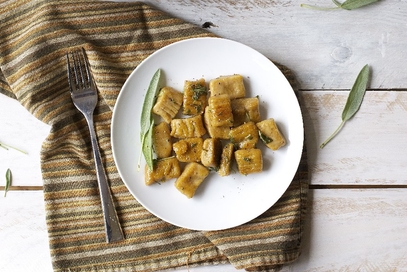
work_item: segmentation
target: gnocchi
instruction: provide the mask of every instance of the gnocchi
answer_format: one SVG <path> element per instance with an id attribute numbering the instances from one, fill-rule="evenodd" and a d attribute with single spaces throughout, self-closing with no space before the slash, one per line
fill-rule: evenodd
<path id="1" fill-rule="evenodd" d="M 176 178 L 175 188 L 188 198 L 192 198 L 211 171 L 216 171 L 218 175 L 222 177 L 230 175 L 233 163 L 235 161 L 239 174 L 246 175 L 263 171 L 263 156 L 261 151 L 258 147 L 259 139 L 270 149 L 275 151 L 284 146 L 286 141 L 273 118 L 261 120 L 258 97 L 247 97 L 242 75 L 236 75 L 222 76 L 207 82 L 203 78 L 193 81 L 186 79 L 182 93 L 168 86 L 161 89 L 152 112 L 165 120 L 155 126 L 153 132 L 153 149 L 157 157 L 152 171 L 146 168 L 145 173 L 145 184 L 149 185 L 158 182 Z M 177 117 L 182 113 L 183 117 Z"/>

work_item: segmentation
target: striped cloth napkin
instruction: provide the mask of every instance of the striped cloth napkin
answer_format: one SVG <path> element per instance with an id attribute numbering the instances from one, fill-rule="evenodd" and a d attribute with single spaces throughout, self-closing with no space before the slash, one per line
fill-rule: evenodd
<path id="1" fill-rule="evenodd" d="M 16 99 L 35 117 L 51 126 L 51 130 L 42 147 L 41 158 L 46 216 L 52 262 L 55 271 L 151 271 L 211 264 L 230 263 L 238 269 L 250 271 L 272 271 L 299 257 L 308 192 L 307 167 L 305 150 L 297 174 L 286 192 L 276 204 L 258 218 L 241 226 L 226 230 L 203 232 L 179 228 L 163 221 L 149 213 L 135 200 L 121 180 L 114 163 L 110 142 L 110 127 L 113 107 L 122 85 L 135 67 L 152 52 L 174 42 L 187 38 L 215 36 L 206 30 L 168 15 L 140 2 L 122 3 L 96 1 L 60 0 L 8 0 L 0 2 L 0 92 Z M 65 54 L 69 49 L 82 47 L 86 50 L 100 95 L 99 103 L 95 113 L 96 130 L 108 178 L 120 221 L 126 237 L 124 241 L 109 244 L 105 242 L 104 226 L 87 125 L 83 117 L 72 104 L 68 86 Z M 292 81 L 292 75 L 285 69 L 286 76 Z"/>

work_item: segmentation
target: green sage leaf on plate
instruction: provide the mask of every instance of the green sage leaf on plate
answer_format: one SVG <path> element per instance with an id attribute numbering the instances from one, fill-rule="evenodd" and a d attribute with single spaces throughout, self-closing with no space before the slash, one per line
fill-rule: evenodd
<path id="1" fill-rule="evenodd" d="M 6 195 L 11 185 L 12 179 L 11 170 L 9 169 L 7 169 L 5 177 L 6 177 L 6 183 L 5 188 L 4 197 L 6 197 Z"/>
<path id="2" fill-rule="evenodd" d="M 320 145 L 320 148 L 324 148 L 326 144 L 332 140 L 339 132 L 347 121 L 353 117 L 359 109 L 363 100 L 366 89 L 367 84 L 369 80 L 370 70 L 368 65 L 365 65 L 359 73 L 351 90 L 348 96 L 344 109 L 342 113 L 342 121 L 338 128 L 334 132 L 325 142 Z"/>
<path id="3" fill-rule="evenodd" d="M 145 136 L 144 140 L 142 144 L 142 151 L 147 164 L 150 170 L 154 169 L 153 168 L 153 150 L 152 133 L 154 125 L 154 122 L 152 122 L 148 131 Z"/>
<path id="4" fill-rule="evenodd" d="M 144 139 L 143 138 L 148 131 L 150 127 L 151 122 L 153 121 L 151 111 L 154 104 L 159 87 L 159 82 L 161 74 L 161 70 L 159 69 L 158 69 L 153 76 L 148 87 L 144 100 L 142 108 L 140 123 L 141 127 L 140 134 L 141 132 L 141 139 Z"/>
<path id="5" fill-rule="evenodd" d="M 140 131 L 141 149 L 147 164 L 150 169 L 153 169 L 152 142 L 152 130 L 154 122 L 153 117 L 151 112 L 156 99 L 157 94 L 159 89 L 159 83 L 161 75 L 161 71 L 162 70 L 158 69 L 153 76 L 148 87 L 144 100 L 142 108 L 140 123 L 141 129 Z M 137 167 L 140 169 L 140 159 Z M 141 160 L 141 153 L 140 158 Z"/>

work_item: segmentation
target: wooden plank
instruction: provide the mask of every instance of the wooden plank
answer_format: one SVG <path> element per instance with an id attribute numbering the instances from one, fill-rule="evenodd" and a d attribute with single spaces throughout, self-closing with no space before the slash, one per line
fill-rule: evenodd
<path id="1" fill-rule="evenodd" d="M 283 269 L 283 271 L 402 271 L 407 265 L 407 254 L 405 247 L 407 240 L 407 208 L 406 189 L 349 190 L 311 190 L 310 195 L 309 207 L 304 234 L 302 255 L 297 261 Z M 12 191 L 6 198 L 0 197 L 0 239 L 2 243 L 0 250 L 1 261 L 0 266 L 1 271 L 39 271 L 43 272 L 52 271 L 46 231 L 42 192 L 26 192 Z M 204 272 L 215 271 L 230 272 L 236 270 L 228 264 L 222 266 L 189 268 L 190 272 Z M 178 271 L 185 272 L 189 271 L 185 269 Z"/>
<path id="2" fill-rule="evenodd" d="M 0 94 L 0 122 L 1 126 L 0 133 L 0 142 L 7 144 L 26 151 L 28 154 L 21 153 L 12 149 L 6 150 L 0 147 L 0 176 L 3 177 L 7 169 L 10 168 L 13 176 L 13 185 L 18 186 L 38 186 L 42 185 L 40 165 L 40 151 L 42 143 L 49 132 L 49 126 L 43 123 L 31 115 L 19 102 L 4 95 Z M 5 185 L 1 177 L 0 182 L 1 186 Z"/>
<path id="3" fill-rule="evenodd" d="M 306 132 L 311 176 L 311 184 L 325 184 L 388 185 L 407 184 L 407 143 L 406 139 L 407 127 L 405 120 L 407 120 L 407 91 L 368 91 L 359 111 L 352 119 L 347 122 L 342 130 L 324 149 L 320 149 L 319 145 L 338 127 L 341 121 L 341 114 L 349 92 L 341 91 L 305 91 L 300 93 L 303 103 L 305 128 Z"/>
<path id="4" fill-rule="evenodd" d="M 319 145 L 334 131 L 341 121 L 340 116 L 348 94 L 348 91 L 329 91 L 300 91 L 303 107 L 304 121 L 307 140 L 311 178 L 311 184 L 316 185 L 407 185 L 407 163 L 406 142 L 407 128 L 405 121 L 407 117 L 407 91 L 368 91 L 360 110 L 344 127 L 337 137 L 323 149 L 319 149 Z M 4 96 L 0 96 L 0 122 L 3 127 L 0 136 L 1 140 L 27 150 L 30 155 L 24 155 L 12 150 L 0 150 L 0 159 L 2 163 L 0 171 L 1 176 L 9 167 L 13 173 L 13 186 L 42 186 L 39 152 L 43 140 L 49 132 L 49 127 L 43 124 L 34 118 L 14 101 Z M 13 113 L 13 119 L 7 118 L 5 113 Z"/>
<path id="5" fill-rule="evenodd" d="M 256 49 L 274 61 L 283 64 L 294 71 L 302 88 L 311 89 L 330 88 L 334 89 L 341 88 L 348 89 L 352 86 L 354 79 L 361 68 L 366 64 L 370 64 L 374 73 L 371 84 L 371 88 L 401 88 L 406 86 L 407 78 L 404 62 L 399 60 L 407 59 L 405 32 L 405 19 L 407 15 L 407 1 L 381 1 L 357 10 L 316 11 L 300 7 L 301 3 L 333 7 L 333 2 L 324 0 L 251 0 L 245 1 L 223 0 L 218 1 L 210 0 L 176 0 L 172 1 L 162 0 L 149 0 L 142 1 L 180 18 L 200 26 L 205 22 L 211 22 L 217 27 L 211 27 L 209 30 L 222 37 L 239 41 Z"/>
<path id="6" fill-rule="evenodd" d="M 406 249 L 407 237 L 407 208 L 406 189 L 381 189 L 379 190 L 312 190 L 310 197 L 310 207 L 306 226 L 302 254 L 296 262 L 282 270 L 282 272 L 295 271 L 309 272 L 314 271 L 404 271 L 407 266 L 407 253 Z"/>
<path id="7" fill-rule="evenodd" d="M 1 258 L 0 267 L 0 271 L 22 271 L 43 272 L 52 271 L 45 220 L 45 215 L 43 197 L 42 191 L 9 191 L 6 197 L 0 196 L 0 242 L 1 240 L 0 253 Z"/>

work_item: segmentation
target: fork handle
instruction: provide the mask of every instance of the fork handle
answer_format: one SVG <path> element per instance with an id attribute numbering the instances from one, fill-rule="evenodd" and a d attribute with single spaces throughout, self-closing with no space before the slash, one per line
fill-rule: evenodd
<path id="1" fill-rule="evenodd" d="M 120 225 L 116 211 L 114 205 L 113 199 L 109 187 L 105 171 L 102 161 L 93 122 L 93 114 L 85 116 L 89 127 L 89 129 L 96 170 L 97 178 L 99 189 L 104 219 L 106 235 L 106 243 L 123 240 L 124 236 Z"/>

